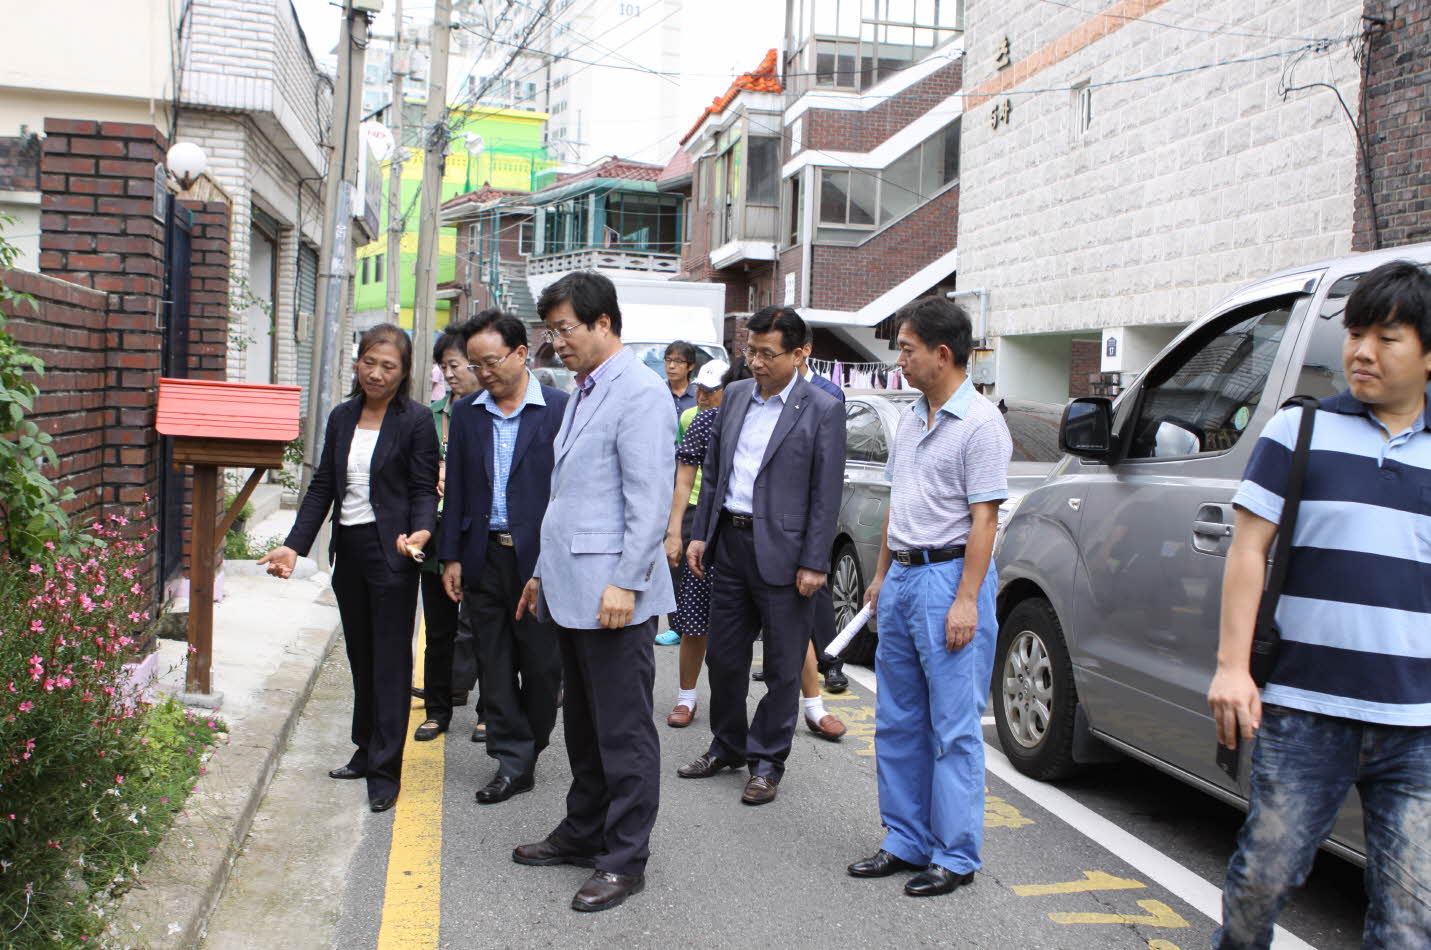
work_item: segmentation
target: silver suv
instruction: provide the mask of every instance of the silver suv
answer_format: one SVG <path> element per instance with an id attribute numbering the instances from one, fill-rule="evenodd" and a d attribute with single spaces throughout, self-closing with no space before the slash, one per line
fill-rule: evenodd
<path id="1" fill-rule="evenodd" d="M 1431 261 L 1431 243 L 1341 258 L 1280 273 L 1241 289 L 1181 333 L 1116 401 L 1087 397 L 1070 401 L 1061 423 L 1060 443 L 1069 454 L 1042 486 L 1026 494 L 1008 521 L 997 547 L 1000 628 L 993 681 L 993 703 L 1001 747 L 1019 771 L 1041 780 L 1063 777 L 1081 765 L 1107 759 L 1112 749 L 1136 757 L 1227 801 L 1246 807 L 1246 760 L 1240 785 L 1229 780 L 1215 763 L 1215 729 L 1204 697 L 1215 667 L 1222 575 L 1234 523 L 1231 502 L 1261 428 L 1290 395 L 1328 396 L 1345 389 L 1341 356 L 1345 299 L 1363 272 L 1392 259 Z M 1360 801 L 1352 798 L 1325 847 L 1355 861 L 1365 862 Z"/>

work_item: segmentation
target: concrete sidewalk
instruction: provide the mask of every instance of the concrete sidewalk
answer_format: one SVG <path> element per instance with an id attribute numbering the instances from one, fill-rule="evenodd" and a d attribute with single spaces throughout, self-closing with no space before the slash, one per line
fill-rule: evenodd
<path id="1" fill-rule="evenodd" d="M 108 946 L 153 949 L 195 947 L 200 941 L 204 926 L 223 889 L 236 855 L 324 661 L 341 629 L 327 574 L 305 558 L 293 578 L 285 580 L 269 577 L 252 562 L 225 561 L 224 599 L 214 607 L 212 688 L 223 695 L 217 714 L 229 725 L 228 742 L 214 752 L 179 818 L 115 911 Z M 176 695 L 183 692 L 187 646 L 184 642 L 163 640 L 158 651 L 157 692 Z M 250 538 L 267 538 L 286 534 L 296 512 L 280 509 L 249 529 Z"/>

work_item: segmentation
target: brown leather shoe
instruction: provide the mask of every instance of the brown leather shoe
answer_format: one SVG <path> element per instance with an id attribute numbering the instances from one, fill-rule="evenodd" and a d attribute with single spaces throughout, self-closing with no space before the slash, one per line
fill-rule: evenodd
<path id="1" fill-rule="evenodd" d="M 745 787 L 741 800 L 744 804 L 753 805 L 760 805 L 768 803 L 775 799 L 779 784 L 765 776 L 757 775 L 750 778 Z"/>
<path id="2" fill-rule="evenodd" d="M 576 893 L 571 904 L 573 910 L 585 912 L 598 912 L 618 906 L 629 896 L 639 893 L 644 887 L 644 875 L 622 875 L 607 871 L 595 871 Z"/>
<path id="3" fill-rule="evenodd" d="M 837 741 L 846 733 L 847 728 L 841 721 L 831 714 L 826 713 L 817 723 L 806 717 L 805 721 L 811 732 L 824 739 L 831 741 Z"/>
<path id="4" fill-rule="evenodd" d="M 714 754 L 707 752 L 688 764 L 678 769 L 678 777 L 691 779 L 708 778 L 714 776 L 724 769 L 738 770 L 743 767 L 744 763 L 737 763 L 727 762 L 718 758 Z"/>
<path id="5" fill-rule="evenodd" d="M 689 725 L 695 717 L 695 709 L 683 704 L 678 704 L 672 710 L 667 719 L 667 726 L 674 728 L 683 728 Z"/>
<path id="6" fill-rule="evenodd" d="M 512 851 L 512 860 L 516 863 L 531 866 L 552 866 L 566 864 L 582 867 L 594 867 L 594 857 L 576 850 L 564 842 L 549 837 L 539 842 L 518 846 Z"/>

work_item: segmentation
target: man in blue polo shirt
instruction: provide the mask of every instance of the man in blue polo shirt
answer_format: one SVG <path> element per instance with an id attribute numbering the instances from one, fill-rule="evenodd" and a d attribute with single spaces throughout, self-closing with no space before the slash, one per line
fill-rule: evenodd
<path id="1" fill-rule="evenodd" d="M 1270 546 L 1276 533 L 1302 409 L 1285 409 L 1269 422 L 1255 448 L 1238 494 L 1235 529 L 1225 571 L 1217 671 L 1208 694 L 1221 743 L 1231 748 L 1255 735 L 1248 815 L 1229 865 L 1223 892 L 1223 924 L 1212 941 L 1221 950 L 1269 947 L 1275 921 L 1292 888 L 1302 883 L 1352 784 L 1360 790 L 1366 826 L 1368 907 L 1362 946 L 1380 948 L 1431 947 L 1431 428 L 1425 393 L 1431 370 L 1431 271 L 1400 260 L 1366 273 L 1346 303 L 1343 359 L 1348 391 L 1322 401 L 1317 412 L 1303 495 L 1277 618 L 1283 639 L 1270 678 L 1260 694 L 1249 672 L 1250 651 Z"/>

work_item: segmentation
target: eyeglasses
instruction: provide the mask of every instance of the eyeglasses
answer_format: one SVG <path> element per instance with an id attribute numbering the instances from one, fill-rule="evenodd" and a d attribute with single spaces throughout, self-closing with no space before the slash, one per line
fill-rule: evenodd
<path id="1" fill-rule="evenodd" d="M 744 350 L 744 354 L 748 362 L 753 362 L 758 360 L 763 363 L 770 362 L 781 356 L 788 354 L 791 350 L 781 351 L 777 352 L 769 350 L 758 350 L 747 347 Z"/>
<path id="2" fill-rule="evenodd" d="M 474 374 L 482 370 L 494 370 L 509 358 L 516 350 L 512 350 L 501 357 L 489 357 L 476 363 L 470 364 L 465 368 L 469 371 Z"/>
<path id="3" fill-rule="evenodd" d="M 554 342 L 558 336 L 564 339 L 569 337 L 582 323 L 573 323 L 551 329 L 545 330 L 544 335 L 547 342 Z"/>
<path id="4" fill-rule="evenodd" d="M 691 361 L 680 358 L 672 357 L 668 357 L 663 360 L 666 365 L 690 365 Z"/>

